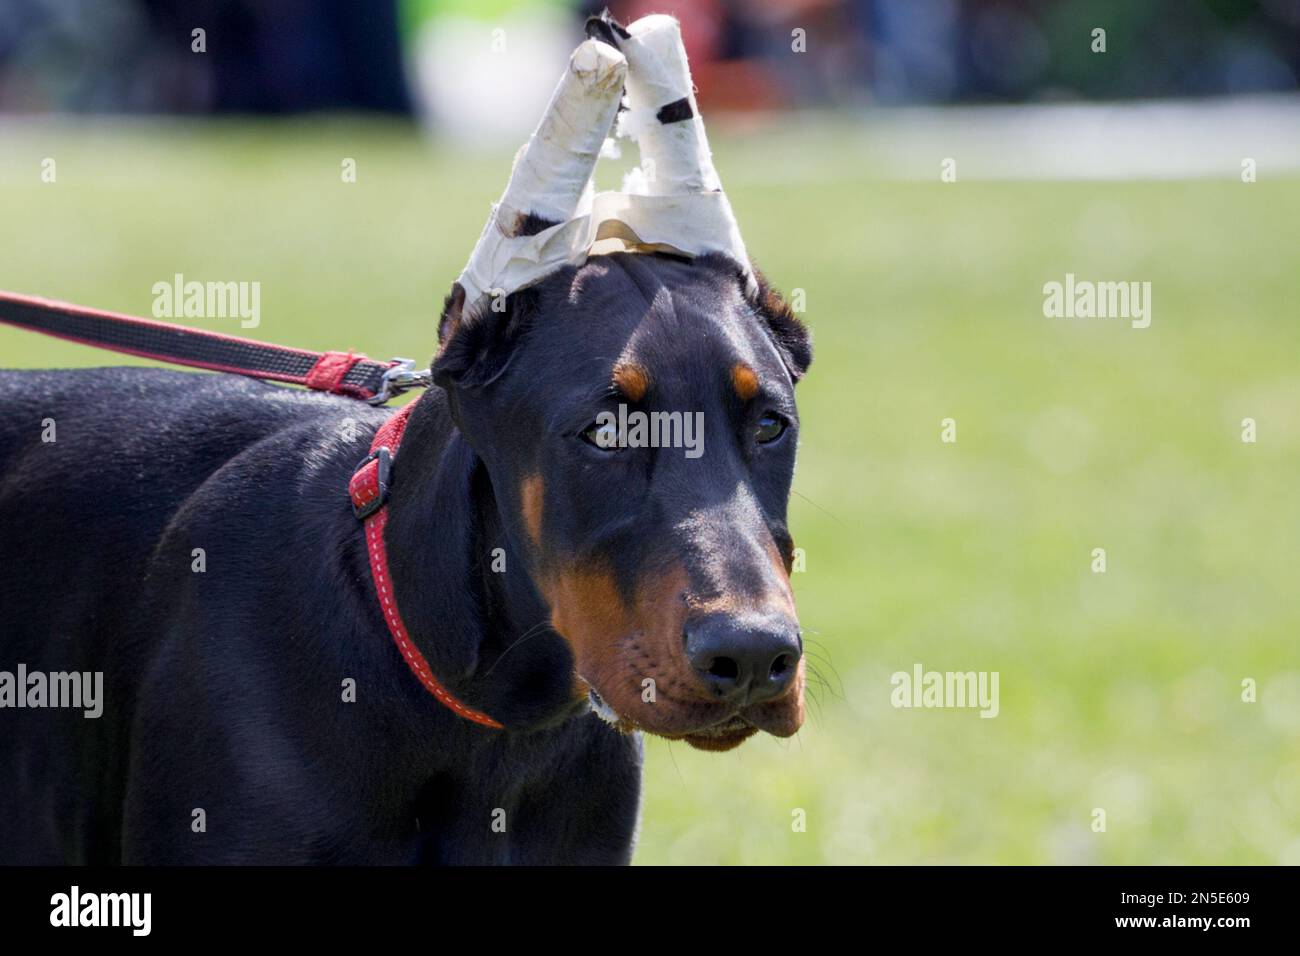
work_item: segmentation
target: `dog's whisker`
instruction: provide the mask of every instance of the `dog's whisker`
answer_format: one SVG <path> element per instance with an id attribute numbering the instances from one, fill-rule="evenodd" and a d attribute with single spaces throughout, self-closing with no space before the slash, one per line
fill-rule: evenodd
<path id="1" fill-rule="evenodd" d="M 502 652 L 484 674 L 483 679 L 487 678 L 511 651 L 526 641 L 543 633 L 550 627 L 550 623 L 545 620 L 532 626 L 506 648 Z"/>
<path id="2" fill-rule="evenodd" d="M 838 524 L 844 524 L 841 520 L 831 512 L 819 505 L 809 497 L 798 491 L 792 489 L 792 494 L 796 495 L 824 514 L 828 516 Z"/>

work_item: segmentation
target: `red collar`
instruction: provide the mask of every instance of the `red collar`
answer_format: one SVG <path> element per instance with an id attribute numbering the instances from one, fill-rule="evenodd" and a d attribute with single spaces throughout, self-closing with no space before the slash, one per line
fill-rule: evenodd
<path id="1" fill-rule="evenodd" d="M 370 568 L 377 596 L 388 628 L 401 654 L 421 684 L 443 704 L 463 718 L 491 728 L 503 729 L 503 725 L 486 714 L 464 705 L 445 688 L 433 673 L 424 657 L 411 639 L 399 612 L 389 572 L 384 535 L 392 465 L 414 405 L 413 400 L 380 426 L 371 444 L 370 453 L 354 473 L 349 484 L 349 492 L 357 517 L 363 521 L 367 540 Z"/>

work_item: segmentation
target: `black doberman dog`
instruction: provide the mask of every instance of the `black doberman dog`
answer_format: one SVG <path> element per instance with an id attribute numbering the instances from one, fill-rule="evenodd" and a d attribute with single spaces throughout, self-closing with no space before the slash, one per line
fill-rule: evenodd
<path id="1" fill-rule="evenodd" d="M 503 311 L 464 312 L 455 290 L 444 311 L 434 388 L 417 402 L 395 463 L 385 539 L 400 612 L 432 670 L 459 699 L 502 722 L 502 731 L 478 726 L 439 704 L 412 675 L 386 630 L 346 485 L 385 414 L 348 400 L 226 376 L 125 368 L 0 374 L 0 536 L 7 556 L 0 584 L 0 671 L 103 672 L 102 717 L 0 700 L 0 863 L 616 863 L 631 859 L 639 802 L 642 730 L 724 751 L 758 731 L 791 736 L 803 721 L 803 652 L 788 576 L 793 546 L 785 524 L 798 429 L 793 389 L 811 359 L 806 329 L 765 284 L 749 294 L 732 260 L 621 253 L 590 258 L 510 297 Z M 600 411 L 702 412 L 703 454 L 609 442 L 595 426 Z"/>

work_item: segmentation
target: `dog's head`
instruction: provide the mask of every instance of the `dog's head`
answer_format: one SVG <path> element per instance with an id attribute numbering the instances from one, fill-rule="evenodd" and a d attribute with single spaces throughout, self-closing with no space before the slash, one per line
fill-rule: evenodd
<path id="1" fill-rule="evenodd" d="M 516 159 L 509 183 L 444 309 L 434 379 L 447 391 L 457 426 L 485 464 L 510 547 L 524 557 L 533 599 L 572 652 L 575 692 L 613 722 L 722 751 L 760 730 L 789 737 L 803 720 L 802 642 L 789 579 L 793 548 L 785 520 L 799 430 L 793 390 L 811 360 L 807 331 L 753 270 L 711 158 L 676 20 L 651 15 L 625 27 L 607 18 L 593 22 L 596 36 L 577 47 L 537 130 Z M 636 140 L 642 161 L 621 192 L 592 195 L 592 170 L 621 105 L 627 108 L 619 129 Z"/>
<path id="2" fill-rule="evenodd" d="M 793 388 L 811 361 L 809 338 L 802 324 L 760 278 L 755 285 L 734 261 L 720 254 L 688 260 L 656 255 L 620 253 L 592 257 L 498 303 L 468 309 L 458 285 L 446 302 L 434 375 L 451 399 L 458 426 L 486 465 L 512 547 L 521 555 L 553 628 L 570 646 L 575 669 L 574 695 L 590 695 L 597 709 L 626 729 L 639 728 L 707 749 L 728 750 L 760 729 L 784 737 L 797 731 L 804 716 L 802 642 L 789 579 L 793 545 L 785 522 L 799 430 Z"/>

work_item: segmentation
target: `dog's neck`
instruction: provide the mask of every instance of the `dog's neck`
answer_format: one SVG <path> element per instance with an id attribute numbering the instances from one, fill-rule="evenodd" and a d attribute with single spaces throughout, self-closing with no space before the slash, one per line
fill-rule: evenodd
<path id="1" fill-rule="evenodd" d="M 507 539 L 486 467 L 453 423 L 442 391 L 426 392 L 413 410 L 395 460 L 386 539 L 394 591 L 409 632 L 439 679 L 466 704 L 484 711 L 511 729 L 544 727 L 580 713 L 586 704 L 575 696 L 572 657 L 565 642 L 548 626 L 549 614 L 531 582 L 525 564 Z M 441 706 L 430 694 L 429 707 Z"/>

